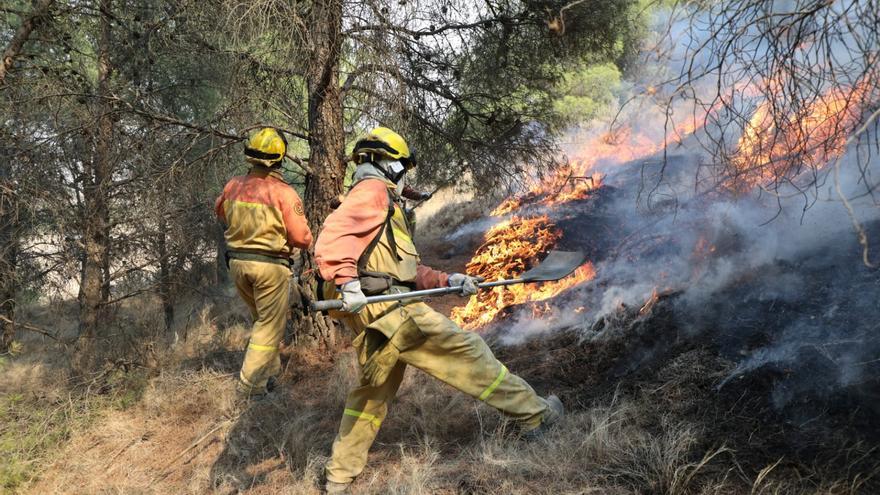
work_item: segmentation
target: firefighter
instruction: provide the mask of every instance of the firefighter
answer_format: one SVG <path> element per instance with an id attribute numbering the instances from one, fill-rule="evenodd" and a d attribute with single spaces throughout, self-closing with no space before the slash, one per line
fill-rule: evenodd
<path id="1" fill-rule="evenodd" d="M 323 283 L 323 296 L 342 298 L 343 312 L 333 314 L 355 330 L 356 337 L 353 342 L 361 369 L 360 386 L 349 392 L 330 459 L 325 469 L 327 493 L 343 493 L 365 467 L 368 451 L 386 415 L 388 403 L 396 394 L 407 365 L 413 366 L 473 397 L 494 407 L 517 422 L 523 432 L 536 435 L 562 416 L 564 408 L 557 397 L 540 398 L 527 382 L 510 372 L 494 355 L 480 336 L 462 330 L 453 322 L 420 301 L 413 300 L 365 305 L 367 295 L 401 292 L 447 286 L 462 286 L 464 295 L 475 295 L 477 279 L 463 274 L 449 274 L 421 265 L 402 208 L 398 191 L 405 173 L 415 165 L 405 139 L 389 129 L 379 127 L 357 142 L 353 154 L 357 166 L 352 187 L 340 206 L 327 219 L 315 245 L 315 256 Z"/>
<path id="2" fill-rule="evenodd" d="M 249 308 L 254 321 L 252 332 L 239 376 L 238 390 L 244 397 L 260 397 L 270 392 L 280 371 L 279 345 L 284 334 L 288 309 L 290 266 L 290 257 L 294 248 L 307 249 L 312 243 L 312 234 L 305 219 L 302 201 L 294 189 L 285 182 L 281 173 L 281 164 L 286 153 L 287 141 L 281 132 L 273 128 L 264 128 L 251 137 L 244 150 L 246 159 L 252 166 L 247 175 L 233 177 L 225 186 L 215 205 L 216 214 L 226 225 L 227 264 L 239 295 Z"/>

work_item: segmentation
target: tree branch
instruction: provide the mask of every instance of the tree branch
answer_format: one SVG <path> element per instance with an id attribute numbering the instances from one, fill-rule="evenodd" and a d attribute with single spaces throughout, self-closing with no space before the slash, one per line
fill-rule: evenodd
<path id="1" fill-rule="evenodd" d="M 8 72 L 11 68 L 15 60 L 20 54 L 24 46 L 37 26 L 41 23 L 52 6 L 55 0 L 38 0 L 33 10 L 27 17 L 23 18 L 22 22 L 9 44 L 2 54 L 2 63 L 0 63 L 0 88 L 5 84 L 5 78 Z"/>

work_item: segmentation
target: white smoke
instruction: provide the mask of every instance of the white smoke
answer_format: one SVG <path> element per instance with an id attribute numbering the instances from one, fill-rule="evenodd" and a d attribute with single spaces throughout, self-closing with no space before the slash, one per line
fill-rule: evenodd
<path id="1" fill-rule="evenodd" d="M 717 386 L 721 389 L 734 380 L 760 370 L 799 370 L 772 388 L 772 402 L 781 409 L 803 392 L 822 397 L 843 388 L 854 389 L 875 378 L 880 368 L 880 335 L 874 336 L 880 316 L 880 276 L 863 265 L 852 218 L 837 195 L 833 164 L 787 183 L 737 196 L 721 191 L 713 177 L 718 156 L 709 156 L 705 142 L 723 140 L 735 151 L 742 125 L 698 128 L 693 135 L 680 140 L 671 129 L 686 116 L 706 111 L 684 100 L 672 103 L 672 118 L 667 112 L 668 96 L 660 85 L 655 97 L 644 96 L 652 82 L 680 72 L 685 63 L 704 68 L 714 63 L 711 59 L 687 60 L 687 25 L 672 25 L 665 59 L 645 64 L 638 75 L 646 79 L 630 84 L 636 97 L 612 123 L 603 122 L 575 130 L 562 147 L 569 157 L 590 156 L 588 144 L 610 130 L 630 128 L 632 135 L 668 145 L 653 155 L 632 162 L 613 158 L 596 163 L 595 170 L 604 174 L 605 192 L 586 202 L 570 203 L 548 213 L 565 234 L 560 249 L 593 248 L 596 234 L 613 236 L 594 256 L 597 278 L 574 288 L 549 301 L 551 310 L 536 319 L 528 307 L 496 326 L 502 344 L 510 345 L 565 329 L 579 331 L 585 340 L 611 339 L 619 328 L 604 322 L 617 320 L 623 310 L 631 315 L 657 294 L 675 294 L 666 304 L 672 307 L 678 336 L 710 339 L 717 337 L 720 351 L 736 362 L 735 370 Z M 863 134 L 868 137 L 849 146 L 840 161 L 840 189 L 852 204 L 856 220 L 868 229 L 871 260 L 880 261 L 880 198 L 875 197 L 880 163 L 876 124 Z M 760 100 L 733 93 L 737 105 L 747 117 Z M 721 112 L 713 118 L 719 121 L 731 117 Z M 718 88 L 706 85 L 707 97 Z"/>

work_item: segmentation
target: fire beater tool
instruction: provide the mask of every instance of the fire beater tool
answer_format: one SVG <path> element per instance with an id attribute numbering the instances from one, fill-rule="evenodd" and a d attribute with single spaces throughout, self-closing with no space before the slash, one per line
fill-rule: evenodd
<path id="1" fill-rule="evenodd" d="M 478 283 L 477 287 L 481 289 L 525 283 L 555 281 L 567 277 L 586 261 L 586 255 L 580 251 L 551 251 L 541 263 L 524 273 L 519 278 Z M 462 292 L 462 286 L 453 286 L 401 293 L 387 294 L 367 297 L 367 304 L 449 294 Z M 313 311 L 339 310 L 343 304 L 341 298 L 332 300 L 314 301 L 310 305 Z"/>

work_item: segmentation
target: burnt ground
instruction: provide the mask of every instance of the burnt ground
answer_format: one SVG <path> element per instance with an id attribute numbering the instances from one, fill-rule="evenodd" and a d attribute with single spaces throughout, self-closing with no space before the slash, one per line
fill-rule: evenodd
<path id="1" fill-rule="evenodd" d="M 414 370 L 409 372 L 372 449 L 367 470 L 354 484 L 355 493 L 508 494 L 641 494 L 878 493 L 878 345 L 878 273 L 862 266 L 851 234 L 786 258 L 739 265 L 751 248 L 736 228 L 704 228 L 713 249 L 693 257 L 695 238 L 670 243 L 670 234 L 620 222 L 614 205 L 626 191 L 607 186 L 588 199 L 570 205 L 553 219 L 566 231 L 561 247 L 586 249 L 596 264 L 598 279 L 568 290 L 549 302 L 563 315 L 575 306 L 587 309 L 576 318 L 541 318 L 518 330 L 523 314 L 514 307 L 483 332 L 498 357 L 542 394 L 559 393 L 570 412 L 557 428 L 533 443 L 510 438 L 510 425 L 488 407 Z M 341 344 L 330 353 L 295 349 L 286 354 L 280 393 L 267 401 L 243 406 L 235 401 L 234 380 L 247 338 L 246 310 L 231 293 L 205 303 L 192 301 L 192 325 L 182 329 L 183 341 L 159 356 L 159 365 L 91 378 L 80 395 L 64 385 L 66 376 L 46 367 L 58 354 L 23 356 L 4 367 L 12 400 L 6 400 L 1 432 L 22 432 L 48 438 L 51 449 L 43 456 L 21 460 L 37 466 L 22 493 L 316 493 L 348 390 L 358 381 L 358 371 L 351 347 Z M 481 239 L 480 228 L 452 238 L 447 233 L 470 219 L 482 225 L 486 205 L 454 205 L 443 222 L 426 222 L 420 240 L 425 263 L 449 271 L 461 271 Z M 144 301 L 131 308 L 132 331 L 141 336 L 161 323 L 161 311 Z M 602 299 L 630 282 L 626 277 L 648 281 L 647 291 L 609 306 Z M 56 417 L 41 419 L 48 410 L 66 418 L 117 396 L 112 406 L 100 407 L 77 425 L 58 420 L 65 433 L 52 432 Z M 683 262 L 687 275 L 674 280 L 662 275 L 676 258 Z M 430 302 L 444 313 L 464 301 L 452 296 Z M 880 244 L 880 225 L 869 224 L 872 245 Z M 691 218 L 673 225 L 699 228 L 704 219 Z M 728 277 L 718 277 L 726 261 L 738 268 Z M 665 226 L 649 217 L 645 224 Z M 45 325 L 58 314 L 46 313 Z"/>
<path id="2" fill-rule="evenodd" d="M 824 475 L 852 481 L 851 492 L 878 493 L 880 482 L 875 475 L 880 465 L 880 273 L 863 266 L 855 235 L 838 239 L 834 246 L 818 246 L 793 259 L 777 260 L 744 269 L 712 294 L 696 297 L 681 283 L 638 305 L 620 307 L 598 319 L 588 315 L 579 323 L 549 330 L 516 346 L 502 343 L 509 323 L 503 317 L 484 333 L 500 359 L 535 386 L 539 392 L 552 391 L 560 395 L 571 410 L 583 410 L 625 398 L 646 406 L 642 419 L 647 430 L 662 431 L 664 423 L 677 422 L 696 426 L 702 433 L 696 453 L 722 448 L 726 453 L 709 461 L 709 471 L 735 470 L 751 480 L 771 465 L 775 475 L 799 480 L 809 486 L 817 486 Z M 584 249 L 600 269 L 597 282 L 562 294 L 550 304 L 564 308 L 582 304 L 594 309 L 603 290 L 614 281 L 602 278 L 600 262 L 621 256 L 633 260 L 668 255 L 662 235 L 647 234 L 636 227 L 625 228 L 618 222 L 612 205 L 623 192 L 606 186 L 587 199 L 571 205 L 555 219 L 565 233 L 559 249 Z M 462 269 L 468 258 L 457 253 L 473 251 L 440 243 L 425 246 L 425 258 L 447 269 Z M 735 232 L 715 236 L 715 257 L 748 249 Z M 872 246 L 880 244 L 880 221 L 866 225 Z M 447 311 L 456 301 L 448 298 L 434 306 Z M 481 240 L 477 232 L 467 239 L 473 249 Z M 704 274 L 698 268 L 691 276 L 697 279 Z"/>
<path id="3" fill-rule="evenodd" d="M 826 471 L 852 477 L 859 472 L 869 476 L 878 469 L 878 395 L 880 383 L 876 370 L 864 381 L 845 388 L 831 382 L 837 374 L 837 364 L 814 348 L 800 350 L 792 359 L 763 364 L 747 371 L 737 373 L 737 365 L 748 353 L 731 353 L 732 344 L 747 346 L 773 339 L 774 317 L 767 318 L 760 327 L 746 325 L 739 336 L 732 329 L 722 332 L 682 330 L 677 318 L 678 294 L 661 296 L 649 311 L 640 313 L 638 308 L 622 309 L 613 321 L 600 322 L 601 329 L 593 338 L 586 338 L 582 329 L 567 329 L 516 346 L 496 347 L 499 358 L 538 389 L 557 392 L 572 410 L 591 408 L 622 397 L 650 406 L 642 416 L 646 428 L 659 431 L 665 422 L 673 421 L 698 426 L 703 433 L 699 452 L 721 447 L 731 449 L 740 468 L 751 475 L 780 460 L 777 469 L 796 477 L 806 467 L 822 466 Z M 863 493 L 876 493 L 880 486 L 876 480 L 865 486 Z M 737 297 L 750 288 L 745 285 L 724 296 Z M 798 393 L 781 404 L 780 395 L 797 389 Z M 720 459 L 717 468 L 727 465 L 730 459 Z M 815 383 L 816 377 L 826 377 L 826 383 Z M 783 319 L 784 311 L 769 314 Z"/>

